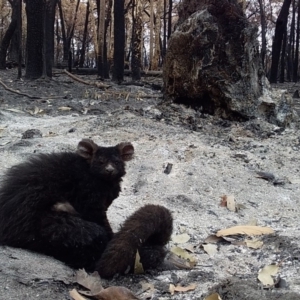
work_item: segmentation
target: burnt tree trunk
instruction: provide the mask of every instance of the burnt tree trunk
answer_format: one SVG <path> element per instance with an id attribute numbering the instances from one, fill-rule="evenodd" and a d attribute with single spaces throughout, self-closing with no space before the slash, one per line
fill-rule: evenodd
<path id="1" fill-rule="evenodd" d="M 166 47 L 167 41 L 167 0 L 162 0 L 164 1 L 163 6 L 163 35 L 162 52 L 162 57 L 164 60 L 165 53 L 166 55 L 166 51 L 167 45 Z"/>
<path id="2" fill-rule="evenodd" d="M 80 52 L 79 66 L 81 69 L 84 65 L 86 49 L 86 43 L 88 31 L 88 27 L 89 19 L 90 9 L 89 0 L 88 0 L 86 4 L 86 14 L 84 28 L 82 44 Z"/>
<path id="3" fill-rule="evenodd" d="M 26 3 L 27 27 L 26 62 L 26 72 L 25 77 L 32 79 L 38 78 L 42 76 L 52 77 L 52 68 L 54 60 L 54 32 L 55 8 L 58 0 L 39 1 L 41 0 L 27 0 Z"/>
<path id="4" fill-rule="evenodd" d="M 124 62 L 125 48 L 124 50 L 125 42 L 125 28 L 124 5 L 124 0 L 114 0 L 114 54 L 113 61 L 114 59 L 113 65 L 114 63 L 113 70 L 113 75 L 112 79 L 118 82 L 122 82 L 124 78 Z"/>
<path id="5" fill-rule="evenodd" d="M 43 71 L 44 75 L 49 76 L 47 77 L 52 77 L 52 68 L 54 64 L 54 29 L 55 17 L 56 7 L 58 0 L 47 0 L 46 3 L 45 8 L 45 12 L 44 17 L 45 15 L 44 24 L 44 69 Z"/>
<path id="6" fill-rule="evenodd" d="M 18 64 L 18 77 L 16 78 L 20 79 L 22 76 L 22 1 L 20 0 L 18 4 L 18 9 L 17 7 L 18 15 L 17 31 L 18 35 L 18 60 L 17 58 Z"/>
<path id="7" fill-rule="evenodd" d="M 72 68 L 72 62 L 70 66 L 70 63 L 72 60 L 71 46 L 71 42 L 74 34 L 75 24 L 76 23 L 80 0 L 77 0 L 76 6 L 75 9 L 73 21 L 71 25 L 66 29 L 65 22 L 61 5 L 61 0 L 58 3 L 60 18 L 61 22 L 61 26 L 63 45 L 63 63 L 68 66 L 70 71 Z"/>
<path id="8" fill-rule="evenodd" d="M 170 38 L 172 31 L 172 17 L 173 1 L 171 0 L 169 0 L 168 18 L 168 39 Z"/>
<path id="9" fill-rule="evenodd" d="M 272 46 L 272 59 L 270 77 L 270 82 L 272 83 L 276 83 L 277 81 L 277 77 L 279 64 L 281 49 L 282 49 L 283 41 L 284 34 L 286 30 L 289 11 L 291 0 L 284 0 L 282 7 L 276 22 L 275 33 Z"/>
<path id="10" fill-rule="evenodd" d="M 300 25 L 300 0 L 298 2 L 297 20 L 296 38 L 296 43 L 295 58 L 294 62 L 293 77 L 293 81 L 296 82 L 298 81 L 298 72 L 299 54 L 299 47 Z"/>
<path id="11" fill-rule="evenodd" d="M 27 28 L 26 58 L 26 72 L 25 77 L 28 78 L 33 79 L 41 77 L 43 73 L 43 53 L 44 23 L 43 17 L 44 5 L 44 1 L 38 0 L 30 0 L 26 2 Z"/>
<path id="12" fill-rule="evenodd" d="M 104 36 L 104 78 L 109 79 L 109 70 L 110 64 L 108 60 L 108 56 L 107 41 L 108 29 L 111 22 L 112 1 L 113 0 L 108 0 L 108 2 L 106 5 L 107 8 L 105 21 Z"/>
<path id="13" fill-rule="evenodd" d="M 292 19 L 291 23 L 289 39 L 287 47 L 287 80 L 290 81 L 292 80 L 293 68 L 294 53 L 295 39 L 294 37 L 295 33 L 295 17 L 296 13 L 295 0 L 293 0 L 292 5 Z"/>
<path id="14" fill-rule="evenodd" d="M 12 3 L 12 11 L 11 22 L 2 40 L 0 48 L 0 69 L 5 69 L 6 67 L 6 59 L 7 53 L 11 40 L 13 37 L 17 27 L 18 21 L 18 3 L 22 0 L 14 0 Z"/>
<path id="15" fill-rule="evenodd" d="M 286 51 L 287 35 L 287 30 L 286 30 L 283 37 L 282 48 L 281 54 L 280 67 L 280 75 L 279 82 L 282 83 L 284 82 L 285 68 L 285 57 Z"/>
<path id="16" fill-rule="evenodd" d="M 133 0 L 133 4 L 132 13 L 133 18 L 132 39 L 132 55 L 131 64 L 132 76 L 132 80 L 140 80 L 141 78 L 141 42 L 142 24 L 141 9 L 141 5 L 139 0 Z"/>
<path id="17" fill-rule="evenodd" d="M 265 67 L 265 63 L 266 47 L 266 22 L 265 11 L 263 3 L 263 0 L 258 0 L 260 9 L 261 27 L 261 45 L 262 43 L 261 50 L 261 57 L 263 69 Z"/>

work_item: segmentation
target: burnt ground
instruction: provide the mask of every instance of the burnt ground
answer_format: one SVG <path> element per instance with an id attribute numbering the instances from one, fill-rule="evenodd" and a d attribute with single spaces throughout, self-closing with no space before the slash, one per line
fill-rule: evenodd
<path id="1" fill-rule="evenodd" d="M 127 164 L 127 174 L 124 180 L 122 193 L 109 209 L 109 215 L 114 231 L 136 209 L 147 203 L 161 204 L 169 208 L 174 215 L 174 236 L 185 232 L 191 239 L 179 247 L 191 249 L 198 262 L 192 270 L 156 271 L 141 275 L 117 276 L 111 280 L 103 280 L 103 286 L 120 285 L 128 287 L 143 299 L 202 299 L 214 292 L 218 292 L 223 299 L 300 299 L 300 225 L 299 221 L 300 185 L 300 139 L 297 123 L 290 128 L 284 129 L 257 119 L 241 123 L 218 119 L 179 105 L 163 103 L 161 92 L 152 88 L 161 85 L 160 78 L 148 78 L 143 86 L 129 85 L 116 85 L 110 82 L 104 82 L 111 86 L 104 90 L 75 81 L 65 74 L 57 72 L 52 80 L 16 81 L 17 70 L 0 71 L 0 78 L 10 89 L 41 98 L 34 99 L 8 91 L 0 85 L 0 178 L 6 169 L 35 153 L 58 151 L 74 151 L 79 140 L 88 137 L 101 145 L 114 145 L 122 141 L 132 141 L 136 152 L 135 159 Z M 1 246 L 0 251 L 0 299 L 70 299 L 69 292 L 74 286 L 74 271 L 52 258 L 22 250 Z M 260 238 L 264 243 L 262 248 L 255 249 L 229 243 L 218 244 L 218 252 L 208 255 L 201 246 L 206 237 L 228 227 L 247 224 L 250 220 L 256 220 L 258 226 L 268 226 L 274 229 L 275 234 Z M 264 287 L 257 279 L 260 268 L 272 264 L 279 264 L 279 271 L 275 277 L 276 285 L 271 288 Z M 241 207 L 236 213 L 219 205 L 222 195 L 233 195 Z M 169 285 L 187 285 L 196 283 L 196 290 L 169 295 Z M 289 84 L 278 88 L 286 88 L 293 94 L 300 86 Z M 155 287 L 152 291 L 143 292 L 142 283 L 150 283 Z M 256 172 L 267 172 L 272 174 L 268 181 L 259 177 Z M 170 174 L 163 173 L 168 164 L 172 166 Z M 177 244 L 171 241 L 169 248 Z M 295 108 L 299 110 L 297 102 Z"/>

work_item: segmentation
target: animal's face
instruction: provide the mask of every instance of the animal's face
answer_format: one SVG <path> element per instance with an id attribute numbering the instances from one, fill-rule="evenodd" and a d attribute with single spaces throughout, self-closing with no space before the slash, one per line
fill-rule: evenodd
<path id="1" fill-rule="evenodd" d="M 96 174 L 100 175 L 109 179 L 118 178 L 119 178 L 125 175 L 125 165 L 123 160 L 118 149 L 115 147 L 111 147 L 105 148 L 100 146 L 94 155 L 93 158 L 91 162 L 91 168 Z"/>
<path id="2" fill-rule="evenodd" d="M 111 179 L 120 178 L 125 175 L 125 164 L 124 162 L 132 159 L 134 153 L 134 149 L 131 143 L 121 143 L 113 147 L 100 147 L 93 142 L 93 141 L 88 139 L 84 139 L 78 144 L 78 148 L 77 153 L 86 159 L 90 165 L 92 171 L 96 176 L 100 176 L 106 179 Z"/>

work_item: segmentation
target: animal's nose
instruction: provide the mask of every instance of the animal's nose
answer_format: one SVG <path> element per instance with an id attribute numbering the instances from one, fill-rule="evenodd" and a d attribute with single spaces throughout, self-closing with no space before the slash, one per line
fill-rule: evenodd
<path id="1" fill-rule="evenodd" d="M 105 169 L 107 173 L 112 174 L 114 171 L 114 167 L 110 164 L 108 164 Z"/>

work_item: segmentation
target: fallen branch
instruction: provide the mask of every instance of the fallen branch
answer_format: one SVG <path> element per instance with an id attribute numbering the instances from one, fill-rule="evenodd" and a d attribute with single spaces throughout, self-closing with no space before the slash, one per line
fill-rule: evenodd
<path id="1" fill-rule="evenodd" d="M 0 78 L 0 83 L 5 89 L 6 90 L 13 93 L 23 96 L 25 96 L 31 99 L 41 99 L 41 97 L 28 95 L 28 94 L 20 92 L 11 88 L 9 88 Z"/>
<path id="2" fill-rule="evenodd" d="M 72 74 L 66 70 L 64 70 L 64 73 L 68 75 L 68 76 L 74 80 L 84 84 L 87 85 L 94 86 L 98 88 L 105 89 L 110 87 L 111 86 L 107 85 L 97 82 L 94 82 L 82 80 L 82 79 Z"/>

